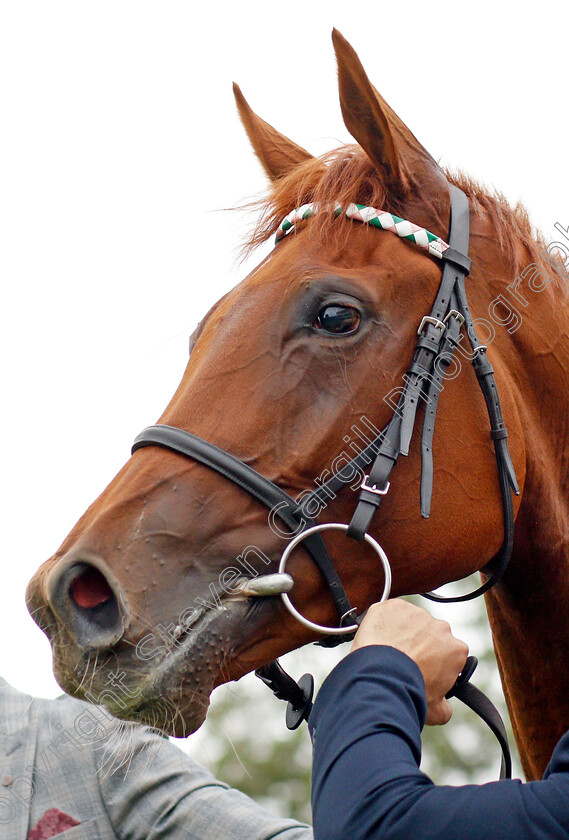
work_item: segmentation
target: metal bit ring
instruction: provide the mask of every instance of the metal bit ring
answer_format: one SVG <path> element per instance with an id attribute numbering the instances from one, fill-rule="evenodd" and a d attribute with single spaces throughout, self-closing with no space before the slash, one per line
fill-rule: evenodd
<path id="1" fill-rule="evenodd" d="M 330 627 L 313 622 L 303 616 L 293 605 L 287 593 L 283 592 L 281 597 L 286 608 L 298 621 L 308 628 L 324 634 L 333 635 L 343 635 L 357 631 L 359 624 L 354 624 L 343 627 Z M 307 529 L 295 537 L 289 544 L 283 553 L 279 566 L 279 573 L 285 573 L 286 564 L 293 550 L 307 537 L 315 533 L 330 529 L 347 531 L 349 526 L 341 523 L 325 523 Z M 386 554 L 377 541 L 368 534 L 364 534 L 364 540 L 371 545 L 379 557 L 383 567 L 385 578 L 384 589 L 380 601 L 386 601 L 390 595 L 392 577 L 390 565 Z"/>

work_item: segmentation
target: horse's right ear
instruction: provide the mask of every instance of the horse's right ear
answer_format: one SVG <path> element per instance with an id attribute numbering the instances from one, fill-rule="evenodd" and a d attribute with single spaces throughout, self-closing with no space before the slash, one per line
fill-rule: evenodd
<path id="1" fill-rule="evenodd" d="M 247 134 L 257 156 L 271 180 L 276 180 L 285 175 L 297 165 L 313 157 L 310 153 L 279 132 L 253 112 L 242 93 L 238 85 L 234 83 L 233 88 L 239 113 Z"/>
<path id="2" fill-rule="evenodd" d="M 338 63 L 340 103 L 346 127 L 378 169 L 384 174 L 388 183 L 400 192 L 407 192 L 416 174 L 436 164 L 432 157 L 371 84 L 354 49 L 338 31 L 333 29 L 332 37 Z"/>

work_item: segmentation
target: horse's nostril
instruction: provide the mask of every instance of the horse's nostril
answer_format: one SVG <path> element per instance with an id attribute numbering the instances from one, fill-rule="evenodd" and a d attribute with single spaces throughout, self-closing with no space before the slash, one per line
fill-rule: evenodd
<path id="1" fill-rule="evenodd" d="M 121 594 L 120 585 L 110 573 L 96 567 L 103 561 L 78 558 L 71 558 L 68 562 L 54 568 L 46 583 L 47 600 L 54 613 L 83 648 L 96 649 L 109 648 L 121 639 L 128 619 L 128 612 Z"/>
<path id="2" fill-rule="evenodd" d="M 70 596 L 77 606 L 85 609 L 97 607 L 114 599 L 114 595 L 112 590 L 104 576 L 96 569 L 92 567 L 87 567 L 73 582 L 70 588 Z"/>

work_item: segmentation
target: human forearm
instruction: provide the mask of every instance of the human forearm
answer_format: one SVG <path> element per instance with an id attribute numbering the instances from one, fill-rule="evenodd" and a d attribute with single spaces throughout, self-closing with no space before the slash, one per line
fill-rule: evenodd
<path id="1" fill-rule="evenodd" d="M 545 781 L 524 785 L 517 781 L 456 788 L 436 787 L 420 770 L 420 732 L 426 709 L 422 677 L 417 666 L 399 651 L 384 646 L 370 646 L 349 655 L 334 671 L 322 688 L 310 721 L 315 736 L 313 782 L 314 840 L 437 840 L 566 840 L 569 836 L 569 774 L 558 772 Z"/>

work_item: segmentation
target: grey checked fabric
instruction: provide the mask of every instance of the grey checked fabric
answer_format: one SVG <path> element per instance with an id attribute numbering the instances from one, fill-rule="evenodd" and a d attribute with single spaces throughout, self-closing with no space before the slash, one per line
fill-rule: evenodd
<path id="1" fill-rule="evenodd" d="M 24 840 L 46 811 L 56 808 L 81 823 L 55 836 L 64 840 L 156 840 L 164 838 L 191 840 L 313 840 L 312 830 L 306 825 L 276 817 L 244 795 L 220 782 L 176 746 L 147 728 L 120 724 L 101 709 L 66 696 L 53 700 L 36 699 L 16 691 L 0 678 L 0 840 Z"/>

